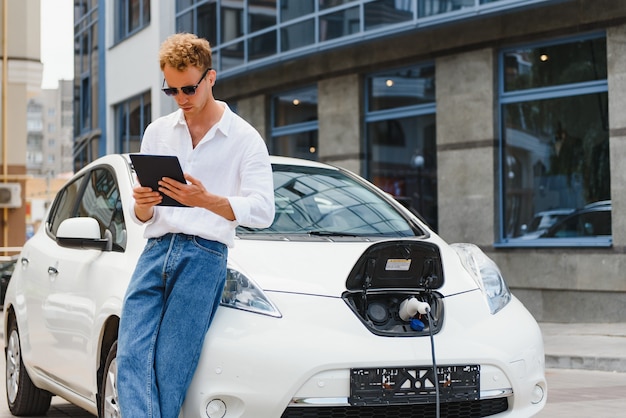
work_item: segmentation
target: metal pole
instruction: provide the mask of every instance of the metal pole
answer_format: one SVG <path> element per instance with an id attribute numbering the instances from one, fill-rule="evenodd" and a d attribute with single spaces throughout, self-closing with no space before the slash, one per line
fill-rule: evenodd
<path id="1" fill-rule="evenodd" d="M 2 63 L 2 143 L 3 167 L 3 182 L 7 182 L 8 172 L 7 139 L 7 99 L 8 77 L 8 0 L 3 0 L 3 20 L 2 24 L 3 28 L 2 45 L 2 52 L 3 56 Z M 8 208 L 3 208 L 3 246 L 8 246 Z"/>

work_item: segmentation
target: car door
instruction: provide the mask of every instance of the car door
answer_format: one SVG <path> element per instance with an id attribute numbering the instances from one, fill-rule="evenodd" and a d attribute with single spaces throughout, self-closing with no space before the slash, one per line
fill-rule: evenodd
<path id="1" fill-rule="evenodd" d="M 64 280 L 71 269 L 59 266 L 61 259 L 68 258 L 62 254 L 68 252 L 56 244 L 54 237 L 60 223 L 74 214 L 84 176 L 79 176 L 64 187 L 56 196 L 44 225 L 33 237 L 26 242 L 18 267 L 18 274 L 23 275 L 23 288 L 17 290 L 23 297 L 16 300 L 23 303 L 18 311 L 23 318 L 20 329 L 24 356 L 31 365 L 45 374 L 50 374 L 48 370 L 51 349 L 57 342 L 48 328 L 48 324 L 45 320 L 43 311 L 44 303 L 49 299 L 49 295 L 54 292 L 59 280 Z"/>
<path id="2" fill-rule="evenodd" d="M 43 268 L 45 274 L 39 279 L 40 291 L 28 305 L 39 304 L 40 309 L 32 309 L 37 318 L 30 317 L 29 322 L 38 324 L 38 346 L 33 348 L 34 356 L 41 361 L 45 358 L 44 370 L 56 380 L 70 387 L 76 392 L 90 398 L 94 392 L 94 353 L 97 349 L 99 331 L 94 328 L 100 300 L 97 288 L 103 280 L 107 279 L 107 266 L 119 264 L 116 258 L 124 249 L 126 237 L 120 195 L 113 172 L 108 167 L 100 167 L 91 171 L 81 180 L 74 203 L 68 203 L 64 197 L 58 202 L 59 210 L 53 210 L 49 224 L 49 234 L 54 237 L 59 224 L 69 217 L 91 217 L 98 221 L 102 238 L 108 238 L 111 245 L 106 251 L 77 247 L 63 247 L 53 241 L 49 249 L 49 255 Z"/>

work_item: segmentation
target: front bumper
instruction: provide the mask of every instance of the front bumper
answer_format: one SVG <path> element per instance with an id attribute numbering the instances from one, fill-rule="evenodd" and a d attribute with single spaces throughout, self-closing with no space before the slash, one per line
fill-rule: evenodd
<path id="1" fill-rule="evenodd" d="M 184 417 L 269 418 L 292 416 L 285 410 L 293 411 L 297 408 L 354 408 L 349 405 L 351 368 L 420 366 L 432 366 L 431 343 L 428 333 L 421 337 L 385 337 L 371 334 L 342 299 L 283 293 L 268 293 L 282 313 L 283 318 L 273 318 L 220 307 L 208 334 L 198 367 L 183 406 Z M 544 373 L 544 354 L 541 333 L 534 319 L 516 299 L 496 315 L 489 314 L 481 294 L 476 290 L 444 299 L 446 317 L 442 330 L 433 337 L 437 365 L 480 365 L 480 399 L 507 399 L 507 410 L 492 417 L 529 417 L 540 411 L 546 403 L 547 388 Z"/>

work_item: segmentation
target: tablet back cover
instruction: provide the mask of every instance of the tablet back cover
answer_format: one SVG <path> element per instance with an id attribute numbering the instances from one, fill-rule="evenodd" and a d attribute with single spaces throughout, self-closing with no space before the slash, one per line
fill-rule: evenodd
<path id="1" fill-rule="evenodd" d="M 151 187 L 154 191 L 158 190 L 158 181 L 164 177 L 169 177 L 182 183 L 186 183 L 181 166 L 176 156 L 164 155 L 134 154 L 129 154 L 130 158 L 139 181 L 142 186 Z M 159 206 L 175 206 L 184 207 L 187 206 L 161 193 L 163 199 Z"/>

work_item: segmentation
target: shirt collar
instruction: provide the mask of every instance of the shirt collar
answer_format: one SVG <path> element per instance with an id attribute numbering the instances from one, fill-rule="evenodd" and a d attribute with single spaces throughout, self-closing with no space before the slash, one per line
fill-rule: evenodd
<path id="1" fill-rule="evenodd" d="M 228 105 L 224 101 L 215 101 L 224 108 L 224 112 L 222 116 L 216 125 L 216 129 L 220 131 L 224 136 L 228 137 L 234 114 Z M 186 125 L 186 121 L 182 110 L 178 109 L 174 114 L 173 122 L 173 126 L 179 125 Z"/>

